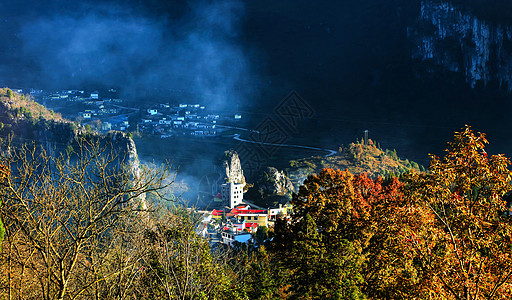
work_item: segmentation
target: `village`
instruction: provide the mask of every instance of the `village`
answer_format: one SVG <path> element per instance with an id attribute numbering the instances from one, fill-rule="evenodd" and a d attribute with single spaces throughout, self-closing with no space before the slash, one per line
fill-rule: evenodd
<path id="1" fill-rule="evenodd" d="M 129 107 L 123 100 L 118 97 L 115 88 L 102 93 L 97 91 L 89 92 L 82 90 L 68 90 L 53 92 L 32 89 L 27 92 L 21 89 L 15 89 L 16 92 L 30 94 L 37 101 L 61 113 L 66 117 L 74 120 L 79 124 L 101 132 L 113 130 L 134 132 L 166 138 L 173 136 L 212 137 L 221 134 L 223 129 L 231 127 L 217 124 L 220 120 L 237 122 L 242 118 L 241 113 L 227 116 L 209 112 L 205 105 L 184 103 L 175 104 L 165 103 L 154 104 L 144 107 Z M 235 163 L 231 162 L 227 166 L 225 182 L 217 187 L 218 193 L 212 196 L 212 205 L 213 209 L 196 211 L 202 216 L 196 230 L 199 235 L 207 239 L 212 247 L 222 244 L 231 247 L 237 243 L 258 246 L 255 238 L 259 229 L 266 232 L 268 228 L 273 227 L 278 217 L 286 217 L 291 211 L 292 206 L 288 203 L 271 208 L 260 207 L 244 197 L 246 183 L 238 156 L 236 156 Z"/>
<path id="2" fill-rule="evenodd" d="M 196 212 L 201 215 L 201 221 L 197 226 L 196 232 L 201 236 L 207 239 L 212 247 L 222 244 L 230 247 L 238 243 L 256 247 L 264 242 L 268 228 L 273 227 L 278 218 L 286 218 L 292 212 L 292 206 L 287 199 L 285 202 L 277 203 L 272 207 L 262 207 L 256 204 L 256 199 L 248 199 L 244 197 L 248 185 L 245 178 L 241 162 L 237 152 L 233 150 L 225 152 L 225 159 L 223 163 L 223 171 L 224 179 L 223 183 L 214 185 L 214 189 L 217 191 L 209 205 L 210 209 L 206 209 Z"/>
<path id="3" fill-rule="evenodd" d="M 38 102 L 60 113 L 65 117 L 100 132 L 106 132 L 113 130 L 135 132 L 139 134 L 146 134 L 166 138 L 174 136 L 214 137 L 220 135 L 224 128 L 230 127 L 217 124 L 219 121 L 236 122 L 242 119 L 242 115 L 238 113 L 232 114 L 219 114 L 209 111 L 206 106 L 195 103 L 157 103 L 136 107 L 119 98 L 117 90 L 113 89 L 101 92 L 96 91 L 88 92 L 81 90 L 48 91 L 31 89 L 29 90 L 13 89 L 17 92 L 30 94 Z"/>
<path id="4" fill-rule="evenodd" d="M 198 211 L 202 216 L 202 220 L 197 229 L 197 233 L 201 236 L 209 240 L 211 246 L 221 243 L 228 246 L 232 246 L 237 243 L 255 245 L 255 236 L 258 230 L 265 230 L 273 226 L 278 218 L 285 218 L 291 211 L 292 207 L 290 203 L 287 203 L 274 208 L 264 208 L 258 207 L 244 199 L 244 183 L 227 182 L 222 185 L 222 192 L 215 197 L 215 202 L 221 206 L 210 211 Z"/>

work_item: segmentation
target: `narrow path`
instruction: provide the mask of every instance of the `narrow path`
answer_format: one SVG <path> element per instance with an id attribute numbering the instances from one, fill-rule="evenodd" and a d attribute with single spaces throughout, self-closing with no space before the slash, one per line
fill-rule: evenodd
<path id="1" fill-rule="evenodd" d="M 123 109 L 131 110 L 133 111 L 132 113 L 138 112 L 141 110 L 138 108 L 128 107 L 115 104 L 108 104 L 111 106 Z"/>
<path id="2" fill-rule="evenodd" d="M 225 125 L 221 125 L 217 124 L 216 126 L 220 128 L 224 128 L 235 129 L 245 131 L 257 133 L 259 133 L 259 131 L 255 130 L 253 130 L 245 128 L 231 126 Z"/>
<path id="3" fill-rule="evenodd" d="M 248 140 L 240 138 L 240 134 L 234 134 L 233 138 L 236 140 L 243 142 L 256 144 L 272 146 L 281 147 L 287 147 L 296 148 L 307 149 L 311 150 L 324 151 L 328 152 L 328 154 L 324 156 L 327 157 L 334 155 L 339 151 L 322 148 L 313 147 L 300 145 L 280 144 L 271 143 L 255 141 Z"/>

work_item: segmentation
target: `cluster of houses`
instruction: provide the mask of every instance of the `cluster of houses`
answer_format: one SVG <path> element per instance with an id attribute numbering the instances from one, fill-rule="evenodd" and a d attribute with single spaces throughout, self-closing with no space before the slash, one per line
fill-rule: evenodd
<path id="1" fill-rule="evenodd" d="M 82 90 L 68 90 L 49 92 L 42 90 L 31 90 L 30 93 L 37 101 L 50 108 L 55 107 L 61 108 L 63 103 L 81 104 L 81 111 L 65 116 L 72 119 L 78 118 L 84 125 L 89 124 L 99 131 L 120 130 L 118 131 L 136 130 L 130 127 L 128 117 L 136 113 L 140 118 L 137 122 L 137 131 L 159 136 L 163 138 L 174 136 L 216 136 L 221 132 L 216 122 L 222 119 L 241 120 L 242 114 L 227 116 L 209 113 L 204 105 L 183 103 L 178 105 L 172 105 L 168 103 L 154 105 L 147 108 L 132 108 L 122 106 L 123 100 L 119 99 L 115 88 L 101 93 L 97 91 L 89 92 Z M 24 92 L 21 89 L 15 91 Z"/>
<path id="2" fill-rule="evenodd" d="M 111 89 L 101 94 L 97 90 L 89 93 L 82 90 L 68 90 L 48 92 L 43 90 L 36 90 L 32 89 L 29 93 L 39 102 L 50 108 L 54 106 L 60 107 L 65 103 L 72 105 L 80 104 L 88 108 L 65 117 L 75 118 L 79 118 L 83 124 L 93 123 L 100 119 L 100 124 L 94 124 L 96 129 L 100 131 L 108 131 L 113 130 L 126 131 L 129 127 L 127 114 L 118 106 L 124 102 L 118 98 L 116 89 Z M 22 93 L 23 89 L 18 91 Z"/>
<path id="3" fill-rule="evenodd" d="M 102 95 L 97 91 L 95 91 L 88 93 L 83 90 L 68 90 L 48 92 L 43 90 L 36 90 L 32 89 L 29 93 L 37 99 L 44 102 L 49 101 L 61 101 L 76 102 L 85 104 L 90 105 L 97 105 L 100 103 L 120 103 L 123 101 L 117 97 L 117 92 L 115 89 L 111 89 L 107 92 Z"/>
<path id="4" fill-rule="evenodd" d="M 158 135 L 162 138 L 169 137 L 175 135 L 208 136 L 216 136 L 219 132 L 217 125 L 217 121 L 221 118 L 220 115 L 208 113 L 204 106 L 197 104 L 187 104 L 183 103 L 178 105 L 173 105 L 166 103 L 151 107 L 146 110 L 146 115 L 138 124 L 139 129 L 151 134 Z M 241 115 L 237 114 L 234 119 L 240 119 Z"/>
<path id="5" fill-rule="evenodd" d="M 123 101 L 115 96 L 117 90 L 111 89 L 105 97 L 100 96 L 100 93 L 96 91 L 92 92 L 86 97 L 81 97 L 80 94 L 83 94 L 83 91 L 78 91 L 78 96 L 76 90 L 73 95 L 73 91 L 69 91 L 73 97 L 69 98 L 68 101 L 79 102 L 88 106 L 92 109 L 87 109 L 78 113 L 78 116 L 81 117 L 83 122 L 86 123 L 97 120 L 102 121 L 96 128 L 97 130 L 106 132 L 112 130 L 126 131 L 129 127 L 128 116 L 119 106 Z"/>
<path id="6" fill-rule="evenodd" d="M 291 204 L 281 205 L 276 208 L 268 208 L 266 209 L 252 206 L 243 200 L 243 190 L 244 184 L 228 182 L 222 185 L 222 193 L 219 195 L 222 199 L 223 207 L 209 211 L 203 211 L 203 220 L 199 226 L 198 233 L 202 236 L 209 239 L 211 244 L 219 243 L 231 246 L 236 242 L 243 243 L 254 243 L 253 236 L 259 228 L 264 227 L 272 227 L 278 217 L 284 217 L 291 211 Z"/>

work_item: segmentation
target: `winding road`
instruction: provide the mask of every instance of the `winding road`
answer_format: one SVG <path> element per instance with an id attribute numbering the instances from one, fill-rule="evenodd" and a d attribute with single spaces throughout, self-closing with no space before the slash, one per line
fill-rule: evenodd
<path id="1" fill-rule="evenodd" d="M 240 138 L 240 134 L 234 134 L 233 138 L 238 141 L 249 143 L 264 145 L 271 146 L 281 147 L 285 147 L 298 148 L 311 150 L 324 151 L 328 152 L 329 153 L 324 156 L 327 157 L 331 156 L 337 153 L 339 151 L 322 148 L 313 147 L 300 145 L 280 144 L 263 142 L 248 140 Z"/>

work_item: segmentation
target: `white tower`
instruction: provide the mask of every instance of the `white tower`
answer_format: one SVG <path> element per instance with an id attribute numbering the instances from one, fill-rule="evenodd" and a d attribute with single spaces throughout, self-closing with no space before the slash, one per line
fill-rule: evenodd
<path id="1" fill-rule="evenodd" d="M 240 183 L 236 183 L 230 182 L 222 185 L 222 194 L 223 200 L 226 204 L 226 206 L 229 202 L 229 207 L 232 208 L 243 202 L 243 190 L 244 184 Z"/>

